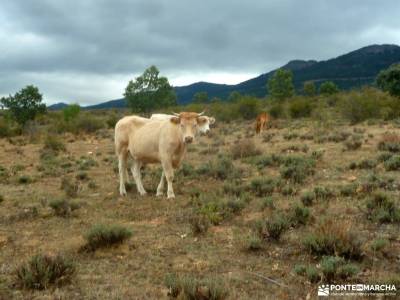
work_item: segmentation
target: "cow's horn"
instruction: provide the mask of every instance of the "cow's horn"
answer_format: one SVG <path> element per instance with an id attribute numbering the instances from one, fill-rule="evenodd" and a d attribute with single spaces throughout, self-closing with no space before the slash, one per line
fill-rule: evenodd
<path id="1" fill-rule="evenodd" d="M 180 114 L 173 112 L 173 116 L 174 115 L 179 117 L 180 115 Z"/>
<path id="2" fill-rule="evenodd" d="M 198 116 L 202 116 L 205 112 L 206 111 L 202 111 L 202 112 L 198 114 Z"/>

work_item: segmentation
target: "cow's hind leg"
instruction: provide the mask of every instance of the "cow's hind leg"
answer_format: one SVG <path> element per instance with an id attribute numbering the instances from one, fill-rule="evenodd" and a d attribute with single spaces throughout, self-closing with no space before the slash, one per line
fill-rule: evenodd
<path id="1" fill-rule="evenodd" d="M 125 196 L 127 195 L 125 185 L 126 178 L 127 160 L 127 156 L 122 153 L 118 155 L 118 162 L 119 174 L 119 178 L 120 188 L 119 186 L 120 194 L 121 196 Z"/>
<path id="2" fill-rule="evenodd" d="M 161 196 L 163 195 L 165 180 L 165 175 L 163 170 L 162 172 L 161 179 L 159 184 L 157 188 L 157 191 L 156 196 Z"/>
<path id="3" fill-rule="evenodd" d="M 135 160 L 134 159 L 133 164 L 131 169 L 137 188 L 137 189 L 140 195 L 145 195 L 146 193 L 141 180 L 141 164 L 139 161 Z"/>

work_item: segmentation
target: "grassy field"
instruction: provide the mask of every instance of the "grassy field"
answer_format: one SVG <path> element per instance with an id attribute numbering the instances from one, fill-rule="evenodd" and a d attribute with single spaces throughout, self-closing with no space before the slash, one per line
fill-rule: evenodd
<path id="1" fill-rule="evenodd" d="M 192 299 L 304 299 L 316 297 L 318 283 L 394 283 L 400 289 L 400 132 L 399 123 L 378 121 L 351 126 L 344 122 L 335 121 L 322 123 L 309 120 L 277 120 L 259 136 L 254 136 L 254 124 L 249 121 L 226 123 L 217 121 L 210 135 L 199 137 L 189 149 L 182 168 L 174 179 L 176 199 L 159 198 L 154 196 L 160 174 L 159 165 L 144 168 L 144 186 L 150 195 L 140 198 L 133 183 L 126 198 L 119 197 L 112 129 L 101 129 L 91 134 L 80 135 L 64 134 L 45 136 L 31 143 L 24 135 L 0 140 L 0 299 L 167 299 L 174 296 Z M 16 276 L 32 256 L 40 253 L 53 257 L 59 254 L 72 261 L 74 272 L 44 289 L 27 288 L 26 277 Z M 123 226 L 114 228 L 121 237 L 115 240 L 105 237 L 102 243 L 93 246 L 88 235 L 98 223 L 103 225 L 98 231 L 107 231 L 113 225 Z"/>

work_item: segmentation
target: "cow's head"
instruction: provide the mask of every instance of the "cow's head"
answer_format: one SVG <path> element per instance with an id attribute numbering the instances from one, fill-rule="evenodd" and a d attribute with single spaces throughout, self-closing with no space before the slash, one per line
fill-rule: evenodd
<path id="1" fill-rule="evenodd" d="M 215 119 L 212 117 L 204 116 L 200 116 L 198 119 L 199 128 L 199 132 L 202 134 L 208 134 L 210 130 L 210 125 L 211 125 L 215 123 Z"/>
<path id="2" fill-rule="evenodd" d="M 183 142 L 188 144 L 193 142 L 194 138 L 199 131 L 200 130 L 200 126 L 207 122 L 208 117 L 202 116 L 203 112 L 199 114 L 194 112 L 182 112 L 178 114 L 174 113 L 174 116 L 169 120 L 173 123 L 179 125 L 182 133 L 183 138 Z"/>

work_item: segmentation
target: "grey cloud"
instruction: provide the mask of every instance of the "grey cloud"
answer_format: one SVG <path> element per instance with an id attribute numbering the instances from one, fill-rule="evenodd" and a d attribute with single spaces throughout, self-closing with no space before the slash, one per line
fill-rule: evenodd
<path id="1" fill-rule="evenodd" d="M 118 1 L 96 0 L 71 1 L 31 0 L 0 1 L 0 36 L 4 50 L 0 52 L 0 96 L 14 92 L 34 78 L 48 101 L 84 101 L 93 102 L 105 100 L 109 97 L 120 97 L 124 90 L 116 90 L 127 83 L 114 84 L 117 77 L 121 80 L 135 77 L 151 64 L 157 65 L 165 75 L 173 77 L 177 74 L 205 74 L 224 72 L 261 73 L 282 65 L 292 59 L 326 59 L 374 43 L 400 43 L 400 35 L 398 31 L 400 20 L 397 16 L 400 6 L 398 1 L 319 1 L 301 1 L 291 0 L 255 1 L 221 0 L 217 1 L 159 0 Z M 116 89 L 107 93 L 104 87 Z"/>

